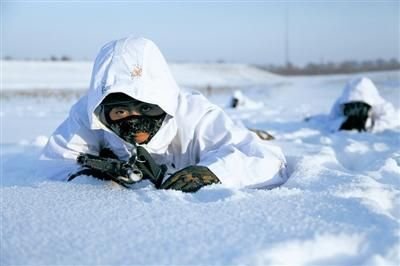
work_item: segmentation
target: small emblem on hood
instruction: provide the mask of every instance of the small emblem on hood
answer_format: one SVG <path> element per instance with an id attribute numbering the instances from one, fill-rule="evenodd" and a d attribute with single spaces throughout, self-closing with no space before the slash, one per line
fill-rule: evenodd
<path id="1" fill-rule="evenodd" d="M 132 71 L 131 72 L 131 77 L 133 78 L 140 77 L 142 74 L 142 67 L 138 65 L 135 65 Z"/>

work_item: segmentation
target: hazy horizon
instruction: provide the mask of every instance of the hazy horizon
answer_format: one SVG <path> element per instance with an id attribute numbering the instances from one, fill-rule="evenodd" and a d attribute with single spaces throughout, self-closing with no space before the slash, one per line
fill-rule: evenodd
<path id="1" fill-rule="evenodd" d="M 111 40 L 130 35 L 143 36 L 154 40 L 169 62 L 213 62 L 222 61 L 230 63 L 275 64 L 285 64 L 288 55 L 289 61 L 296 65 L 303 65 L 312 62 L 339 62 L 347 60 L 363 61 L 368 60 L 400 58 L 399 23 L 400 5 L 398 1 L 336 1 L 325 3 L 320 1 L 280 2 L 273 1 L 261 2 L 242 2 L 238 1 L 220 2 L 127 2 L 123 1 L 113 2 L 80 1 L 70 2 L 63 1 L 51 2 L 45 1 L 21 2 L 1 1 L 1 58 L 8 56 L 17 59 L 38 59 L 67 56 L 75 60 L 85 60 L 92 61 L 102 45 Z"/>

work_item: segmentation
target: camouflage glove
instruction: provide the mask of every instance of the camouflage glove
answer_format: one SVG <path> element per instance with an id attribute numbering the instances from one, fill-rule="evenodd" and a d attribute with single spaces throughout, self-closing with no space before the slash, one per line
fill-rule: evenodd
<path id="1" fill-rule="evenodd" d="M 271 140 L 275 139 L 274 136 L 273 136 L 266 131 L 258 129 L 254 129 L 250 128 L 248 129 L 253 132 L 262 140 Z"/>
<path id="2" fill-rule="evenodd" d="M 175 173 L 171 176 L 161 185 L 160 189 L 169 189 L 180 190 L 184 192 L 194 192 L 198 191 L 201 187 L 217 183 L 220 183 L 220 181 L 207 167 L 201 166 L 189 166 Z"/>

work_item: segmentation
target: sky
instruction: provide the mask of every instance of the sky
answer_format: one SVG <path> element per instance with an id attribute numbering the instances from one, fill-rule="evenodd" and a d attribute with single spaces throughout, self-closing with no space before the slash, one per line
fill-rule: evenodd
<path id="1" fill-rule="evenodd" d="M 169 62 L 211 62 L 222 61 L 235 63 L 268 64 L 284 64 L 287 57 L 292 64 L 303 65 L 309 62 L 340 62 L 344 60 L 367 60 L 400 58 L 400 1 L 222 1 L 162 1 L 130 1 L 9 1 L 1 0 L 1 57 L 9 56 L 20 59 L 29 58 L 34 59 L 68 56 L 76 60 L 93 60 L 101 47 L 109 41 L 130 35 L 146 37 L 154 41 L 159 47 Z"/>

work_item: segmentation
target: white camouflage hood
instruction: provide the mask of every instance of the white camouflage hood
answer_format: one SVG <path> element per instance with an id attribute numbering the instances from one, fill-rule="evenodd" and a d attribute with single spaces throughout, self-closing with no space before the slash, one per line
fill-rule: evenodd
<path id="1" fill-rule="evenodd" d="M 368 78 L 364 77 L 359 77 L 361 78 L 356 78 L 349 81 L 345 86 L 343 90 L 342 94 L 336 101 L 332 108 L 331 112 L 331 116 L 336 117 L 342 115 L 342 110 L 341 106 L 345 103 L 356 101 L 361 101 L 366 103 L 373 107 L 383 104 L 385 101 L 380 95 L 376 87 L 372 81 Z"/>
<path id="2" fill-rule="evenodd" d="M 99 129 L 104 127 L 95 113 L 96 108 L 108 94 L 118 92 L 124 93 L 133 98 L 145 102 L 158 105 L 170 116 L 174 117 L 178 104 L 178 100 L 179 88 L 172 76 L 167 65 L 166 61 L 156 45 L 149 39 L 128 37 L 123 39 L 113 41 L 102 47 L 94 63 L 88 97 L 87 110 L 91 129 Z"/>

